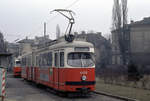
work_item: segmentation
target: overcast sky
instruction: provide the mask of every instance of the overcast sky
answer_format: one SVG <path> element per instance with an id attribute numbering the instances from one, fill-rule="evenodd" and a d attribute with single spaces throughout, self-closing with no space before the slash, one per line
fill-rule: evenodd
<path id="1" fill-rule="evenodd" d="M 102 34 L 106 36 L 110 33 L 112 13 L 113 0 L 0 0 L 0 31 L 4 33 L 4 36 L 6 40 L 12 42 L 17 39 L 22 39 L 26 37 L 27 35 L 30 38 L 35 36 L 39 36 L 43 35 L 43 23 L 46 22 L 47 24 L 47 34 L 49 34 L 50 38 L 55 39 L 56 25 L 59 24 L 62 33 L 64 32 L 66 27 L 69 21 L 62 16 L 56 13 L 49 14 L 51 13 L 49 12 L 57 8 L 68 8 L 72 10 L 76 13 L 75 18 L 75 24 L 73 28 L 73 31 L 75 31 L 79 32 L 83 30 L 88 31 L 93 30 L 97 32 L 102 32 Z M 143 19 L 143 17 L 147 17 L 150 16 L 150 0 L 128 0 L 128 21 L 133 20 L 135 21 Z"/>

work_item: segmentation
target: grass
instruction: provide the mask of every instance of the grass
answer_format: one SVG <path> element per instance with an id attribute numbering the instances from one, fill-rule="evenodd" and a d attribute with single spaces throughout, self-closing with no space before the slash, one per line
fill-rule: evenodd
<path id="1" fill-rule="evenodd" d="M 109 93 L 116 95 L 127 97 L 133 98 L 141 101 L 150 101 L 150 90 L 146 90 L 142 89 L 129 87 L 125 87 L 117 85 L 105 84 L 104 83 L 102 80 L 98 79 L 97 80 L 96 85 L 96 89 L 97 91 L 101 91 Z"/>

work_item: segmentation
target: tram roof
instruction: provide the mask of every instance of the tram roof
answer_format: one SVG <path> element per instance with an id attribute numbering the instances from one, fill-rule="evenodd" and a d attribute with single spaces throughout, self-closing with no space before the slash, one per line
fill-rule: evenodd
<path id="1" fill-rule="evenodd" d="M 53 45 L 48 48 L 54 48 L 54 49 L 58 48 L 62 48 L 73 47 L 89 47 L 93 48 L 94 47 L 93 44 L 92 44 L 88 42 L 80 41 L 75 41 L 71 42 L 63 41 L 65 42 L 61 42 Z"/>
<path id="2" fill-rule="evenodd" d="M 39 45 L 41 46 L 36 49 L 32 51 L 34 51 L 34 52 L 47 50 L 51 49 L 49 50 L 54 50 L 52 49 L 56 50 L 62 48 L 60 49 L 64 48 L 64 49 L 69 47 L 73 47 L 71 48 L 76 47 L 87 47 L 94 48 L 93 44 L 89 42 L 81 40 L 75 40 L 72 42 L 68 42 L 64 40 L 59 41 L 55 40 L 49 43 L 50 44 L 41 45 Z M 24 56 L 32 54 L 32 52 L 28 52 L 24 54 L 20 57 L 24 57 Z"/>

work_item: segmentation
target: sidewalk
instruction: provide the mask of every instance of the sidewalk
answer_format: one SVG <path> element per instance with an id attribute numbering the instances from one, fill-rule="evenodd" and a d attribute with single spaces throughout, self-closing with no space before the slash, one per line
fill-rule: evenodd
<path id="1" fill-rule="evenodd" d="M 140 101 L 150 101 L 150 90 L 139 89 L 137 88 L 126 87 L 115 85 L 108 84 L 104 84 L 101 80 L 97 79 L 96 80 L 96 91 L 99 91 L 109 93 L 115 95 L 127 97 L 139 100 Z"/>

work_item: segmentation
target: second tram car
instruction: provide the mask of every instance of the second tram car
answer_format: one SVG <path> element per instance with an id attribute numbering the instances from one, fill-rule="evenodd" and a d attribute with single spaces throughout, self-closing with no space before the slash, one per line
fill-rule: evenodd
<path id="1" fill-rule="evenodd" d="M 14 77 L 21 77 L 21 63 L 20 59 L 15 59 L 15 61 L 13 69 L 13 73 Z"/>
<path id="2" fill-rule="evenodd" d="M 87 93 L 95 90 L 95 73 L 94 54 L 94 48 L 92 44 L 88 42 L 81 41 L 77 41 L 69 42 L 65 41 L 63 42 L 58 42 L 54 44 L 49 45 L 45 47 L 39 48 L 27 54 L 23 55 L 21 60 L 22 66 L 22 75 L 21 73 L 22 78 L 33 81 L 38 84 L 41 84 L 54 89 L 58 91 L 65 92 L 82 92 Z"/>

